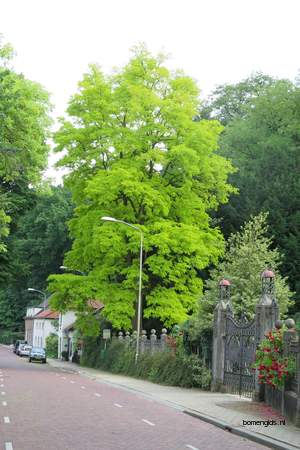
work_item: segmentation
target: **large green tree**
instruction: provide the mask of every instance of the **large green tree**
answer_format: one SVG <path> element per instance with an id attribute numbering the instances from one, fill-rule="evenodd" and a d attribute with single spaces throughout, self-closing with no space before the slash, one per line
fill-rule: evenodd
<path id="1" fill-rule="evenodd" d="M 261 297 L 261 274 L 264 269 L 271 268 L 275 273 L 275 287 L 276 299 L 278 303 L 281 314 L 286 314 L 288 307 L 292 305 L 292 293 L 289 288 L 286 278 L 281 276 L 280 272 L 282 257 L 277 249 L 272 248 L 273 244 L 272 239 L 268 236 L 269 232 L 269 228 L 267 224 L 267 214 L 262 213 L 257 216 L 253 217 L 237 232 L 231 235 L 227 242 L 227 246 L 225 254 L 218 266 L 211 270 L 210 275 L 205 284 L 205 294 L 199 301 L 199 305 L 198 310 L 191 321 L 190 331 L 191 335 L 195 338 L 204 332 L 212 329 L 213 315 L 214 308 L 219 300 L 219 286 L 220 280 L 224 278 L 230 281 L 231 285 L 231 298 L 234 314 L 239 318 L 243 312 L 250 319 L 254 318 L 255 308 Z"/>
<path id="2" fill-rule="evenodd" d="M 62 121 L 60 130 L 56 134 L 57 149 L 67 153 L 60 163 L 70 170 L 66 183 L 72 192 L 76 207 L 74 217 L 70 222 L 70 232 L 74 242 L 71 251 L 66 255 L 65 264 L 88 273 L 87 277 L 64 275 L 51 277 L 51 289 L 54 293 L 52 305 L 58 309 L 72 308 L 81 311 L 85 310 L 86 300 L 93 296 L 105 302 L 105 315 L 117 327 L 132 328 L 136 309 L 139 245 L 139 233 L 125 226 L 100 221 L 101 216 L 112 216 L 140 226 L 145 235 L 143 258 L 143 303 L 144 317 L 156 317 L 167 326 L 182 321 L 193 311 L 202 288 L 201 270 L 217 260 L 223 250 L 223 239 L 219 229 L 212 225 L 209 213 L 227 200 L 233 189 L 227 182 L 228 174 L 234 169 L 226 159 L 216 154 L 218 137 L 222 128 L 217 121 L 194 121 L 199 105 L 199 93 L 195 82 L 181 72 L 172 73 L 165 67 L 163 57 L 153 57 L 144 47 L 136 49 L 130 62 L 111 76 L 105 76 L 97 66 L 93 65 L 80 83 L 78 92 L 72 97 L 67 111 L 70 119 Z"/>

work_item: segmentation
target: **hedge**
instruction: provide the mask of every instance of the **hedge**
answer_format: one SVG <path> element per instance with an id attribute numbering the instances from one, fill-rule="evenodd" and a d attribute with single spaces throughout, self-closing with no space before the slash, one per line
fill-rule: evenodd
<path id="1" fill-rule="evenodd" d="M 174 351 L 168 350 L 151 354 L 149 351 L 139 355 L 138 363 L 135 365 L 135 351 L 127 347 L 125 343 L 117 341 L 113 341 L 105 351 L 103 344 L 96 339 L 85 339 L 83 354 L 81 358 L 81 365 L 109 371 L 115 373 L 127 375 L 165 385 L 186 387 L 188 388 L 195 387 L 207 390 L 210 388 L 211 376 L 210 370 L 205 367 L 196 355 L 187 355 L 181 347 Z"/>

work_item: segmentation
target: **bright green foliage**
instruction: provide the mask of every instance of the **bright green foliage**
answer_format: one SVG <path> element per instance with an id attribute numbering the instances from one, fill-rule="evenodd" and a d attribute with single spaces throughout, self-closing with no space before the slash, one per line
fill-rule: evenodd
<path id="1" fill-rule="evenodd" d="M 199 309 L 192 322 L 192 333 L 195 337 L 204 331 L 212 328 L 212 319 L 214 309 L 219 299 L 219 282 L 223 277 L 231 282 L 231 300 L 233 307 L 234 313 L 238 318 L 243 311 L 250 320 L 254 316 L 256 304 L 259 302 L 261 294 L 261 281 L 260 277 L 263 270 L 270 267 L 275 273 L 275 295 L 279 305 L 280 311 L 283 315 L 287 312 L 287 308 L 292 304 L 291 298 L 292 294 L 289 289 L 286 278 L 281 277 L 279 270 L 281 258 L 279 253 L 276 249 L 272 249 L 272 241 L 268 236 L 267 215 L 262 213 L 253 218 L 238 232 L 230 236 L 227 243 L 227 249 L 223 261 L 214 269 L 210 272 L 210 277 L 206 282 L 206 290 L 204 295 L 199 302 Z"/>
<path id="2" fill-rule="evenodd" d="M 218 259 L 223 249 L 223 241 L 220 231 L 212 226 L 208 212 L 227 200 L 233 189 L 227 182 L 227 176 L 233 169 L 228 161 L 216 154 L 218 136 L 222 128 L 217 121 L 193 121 L 199 106 L 197 86 L 192 79 L 179 72 L 171 74 L 163 64 L 163 57 L 154 58 L 143 47 L 137 49 L 129 64 L 108 78 L 96 66 L 92 66 L 79 85 L 79 92 L 71 99 L 68 110 L 69 120 L 62 120 L 61 128 L 56 135 L 57 149 L 68 151 L 60 164 L 72 170 L 67 180 L 76 206 L 74 218 L 70 221 L 70 230 L 74 243 L 65 260 L 66 265 L 89 273 L 88 277 L 71 278 L 66 275 L 52 277 L 53 305 L 58 308 L 79 308 L 78 300 L 84 306 L 90 295 L 105 302 L 105 316 L 117 327 L 131 328 L 136 308 L 138 277 L 139 233 L 123 225 L 101 222 L 101 216 L 112 216 L 140 226 L 145 235 L 143 259 L 143 297 L 144 317 L 157 317 L 167 326 L 183 320 L 194 308 L 202 286 L 199 271 Z"/>
<path id="3" fill-rule="evenodd" d="M 2 45 L 0 35 L 0 253 L 5 250 L 4 238 L 8 235 L 9 216 L 16 216 L 24 206 L 24 191 L 28 190 L 29 185 L 39 180 L 41 170 L 45 168 L 49 149 L 45 142 L 50 122 L 48 117 L 49 107 L 48 95 L 39 84 L 26 79 L 23 75 L 17 74 L 8 66 L 13 54 L 10 44 Z"/>
<path id="4" fill-rule="evenodd" d="M 235 230 L 245 221 L 249 220 L 250 214 L 257 214 L 261 211 L 269 211 L 268 221 L 270 228 L 270 232 L 274 237 L 274 244 L 283 255 L 282 273 L 288 277 L 291 288 L 297 292 L 298 300 L 300 291 L 299 273 L 300 261 L 300 187 L 299 178 L 300 156 L 300 88 L 287 81 L 281 80 L 266 89 L 244 109 L 243 116 L 235 119 L 227 126 L 221 138 L 220 153 L 231 159 L 234 165 L 239 169 L 231 178 L 232 183 L 239 188 L 239 195 L 231 198 L 230 203 L 222 208 L 220 213 L 224 218 L 222 229 L 226 235 Z M 296 309 L 300 311 L 300 305 L 297 300 Z"/>
<path id="5" fill-rule="evenodd" d="M 14 225 L 7 243 L 8 252 L 3 255 L 0 261 L 3 268 L 0 281 L 0 328 L 16 330 L 22 325 L 27 304 L 39 304 L 42 300 L 42 296 L 26 292 L 27 286 L 42 290 L 46 290 L 46 281 L 49 274 L 59 272 L 59 267 L 62 263 L 64 252 L 70 248 L 70 242 L 67 235 L 66 221 L 70 218 L 72 211 L 72 206 L 70 195 L 64 188 L 46 186 L 37 193 L 32 188 L 28 196 L 24 201 L 27 206 L 28 210 L 14 220 Z"/>

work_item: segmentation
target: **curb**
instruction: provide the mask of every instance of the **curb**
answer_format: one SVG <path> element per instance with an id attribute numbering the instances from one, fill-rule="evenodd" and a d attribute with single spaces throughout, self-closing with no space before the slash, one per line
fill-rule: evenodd
<path id="1" fill-rule="evenodd" d="M 283 441 L 268 437 L 259 433 L 253 432 L 253 431 L 231 425 L 221 420 L 198 412 L 190 409 L 185 409 L 187 410 L 183 410 L 183 413 L 199 419 L 206 422 L 218 427 L 224 430 L 248 439 L 265 446 L 273 449 L 280 450 L 296 450 L 300 449 L 300 447 Z"/>

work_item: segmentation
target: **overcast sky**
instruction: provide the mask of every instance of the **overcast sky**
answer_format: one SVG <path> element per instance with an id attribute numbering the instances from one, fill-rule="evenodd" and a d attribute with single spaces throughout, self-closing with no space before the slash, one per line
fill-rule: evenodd
<path id="1" fill-rule="evenodd" d="M 110 72 L 113 67 L 122 65 L 128 61 L 130 54 L 129 49 L 138 42 L 145 42 L 151 52 L 157 52 L 163 50 L 171 55 L 168 65 L 172 68 L 180 68 L 197 81 L 203 95 L 207 95 L 217 83 L 235 82 L 258 70 L 273 76 L 294 79 L 300 67 L 299 57 L 300 37 L 300 0 L 112 0 L 0 0 L 0 31 L 6 40 L 12 43 L 17 53 L 14 67 L 28 78 L 38 81 L 52 94 L 52 102 L 55 106 L 54 117 L 63 114 L 69 99 L 90 62 L 98 62 L 105 72 Z"/>

